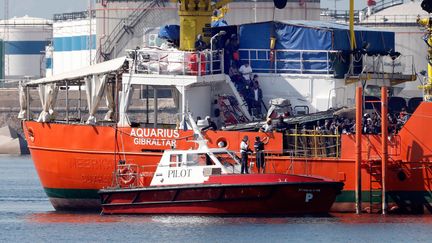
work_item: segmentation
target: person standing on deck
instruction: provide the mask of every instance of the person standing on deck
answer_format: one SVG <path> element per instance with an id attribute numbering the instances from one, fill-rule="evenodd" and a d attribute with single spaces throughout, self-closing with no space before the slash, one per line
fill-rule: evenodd
<path id="1" fill-rule="evenodd" d="M 248 153 L 253 151 L 249 148 L 249 140 L 247 135 L 245 135 L 240 144 L 241 162 L 241 174 L 245 174 L 243 173 L 249 174 L 248 163 Z"/>
<path id="2" fill-rule="evenodd" d="M 239 71 L 242 75 L 244 79 L 245 82 L 248 83 L 251 81 L 251 76 L 253 71 L 251 67 L 248 62 L 245 62 L 239 69 Z"/>
<path id="3" fill-rule="evenodd" d="M 202 128 L 201 131 L 205 131 L 210 130 L 216 131 L 217 129 L 217 125 L 212 120 L 210 117 L 211 116 L 206 116 L 205 120 L 209 123 L 208 124 L 207 126 Z"/>
<path id="4" fill-rule="evenodd" d="M 198 34 L 197 37 L 197 39 L 195 43 L 195 48 L 197 51 L 201 51 L 207 48 L 207 44 L 205 43 L 201 34 Z"/>
<path id="5" fill-rule="evenodd" d="M 261 170 L 262 168 L 262 173 L 265 173 L 265 167 L 264 148 L 264 143 L 261 141 L 259 136 L 258 135 L 255 139 L 254 147 L 256 154 L 256 158 L 257 170 L 259 174 Z"/>

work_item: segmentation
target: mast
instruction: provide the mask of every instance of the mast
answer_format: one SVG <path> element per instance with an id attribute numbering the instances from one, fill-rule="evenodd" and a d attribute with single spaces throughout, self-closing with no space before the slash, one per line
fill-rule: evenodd
<path id="1" fill-rule="evenodd" d="M 417 19 L 417 23 L 426 28 L 425 41 L 428 47 L 428 56 L 427 77 L 427 83 L 420 86 L 424 91 L 424 101 L 432 101 L 432 17 L 430 16 L 426 18 L 419 18 Z M 430 14 L 431 14 L 432 10 L 432 1 L 430 0 L 424 0 L 421 4 L 422 9 Z"/>
<path id="2" fill-rule="evenodd" d="M 350 41 L 351 51 L 355 51 L 354 50 L 356 47 L 355 35 L 354 28 L 354 0 L 350 0 L 350 5 L 349 12 L 350 16 L 349 17 L 350 23 L 349 21 L 350 37 Z"/>

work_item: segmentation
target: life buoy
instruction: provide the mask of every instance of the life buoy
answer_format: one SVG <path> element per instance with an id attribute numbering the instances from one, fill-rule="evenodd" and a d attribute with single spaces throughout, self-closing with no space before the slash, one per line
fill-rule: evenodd
<path id="1" fill-rule="evenodd" d="M 219 148 L 228 148 L 229 144 L 226 138 L 224 137 L 219 137 L 218 139 L 217 137 L 216 144 Z"/>
<path id="2" fill-rule="evenodd" d="M 118 170 L 119 180 L 120 185 L 123 186 L 128 186 L 134 183 L 136 179 L 136 173 L 132 168 L 128 167 L 125 167 Z"/>

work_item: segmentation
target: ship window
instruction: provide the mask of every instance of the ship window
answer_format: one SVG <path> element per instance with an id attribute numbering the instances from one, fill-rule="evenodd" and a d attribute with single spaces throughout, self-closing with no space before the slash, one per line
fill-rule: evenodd
<path id="1" fill-rule="evenodd" d="M 214 164 L 210 157 L 207 153 L 201 153 L 199 154 L 187 154 L 187 164 L 190 165 L 201 166 L 212 165 Z"/>
<path id="2" fill-rule="evenodd" d="M 182 160 L 182 156 L 181 154 L 179 155 L 171 155 L 170 158 L 170 167 L 173 167 L 180 166 Z"/>

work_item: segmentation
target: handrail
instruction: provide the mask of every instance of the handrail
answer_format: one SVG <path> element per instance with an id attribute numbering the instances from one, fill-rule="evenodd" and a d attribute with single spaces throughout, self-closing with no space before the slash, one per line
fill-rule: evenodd
<path id="1" fill-rule="evenodd" d="M 122 19 L 114 28 L 111 32 L 105 39 L 103 43 L 101 43 L 96 53 L 96 57 L 99 62 L 103 60 L 100 58 L 107 59 L 114 49 L 115 45 L 128 30 L 133 29 L 142 17 L 146 15 L 151 11 L 153 7 L 158 6 L 160 0 L 154 0 L 149 2 L 147 1 L 142 2 L 128 17 Z M 146 7 L 144 6 L 149 5 Z"/>
<path id="2" fill-rule="evenodd" d="M 223 50 L 213 50 L 215 51 L 206 50 L 199 52 L 192 52 L 172 50 L 163 50 L 147 48 L 146 49 L 132 50 L 126 50 L 128 57 L 130 66 L 129 70 L 131 73 L 152 74 L 167 74 L 184 75 L 201 76 L 224 73 L 223 56 Z"/>
<path id="3" fill-rule="evenodd" d="M 420 18 L 424 17 L 428 17 L 428 15 L 427 14 L 419 15 L 408 15 L 396 14 L 394 15 L 371 15 L 361 22 L 363 24 L 378 24 L 382 23 L 384 24 L 405 23 L 410 23 L 418 25 L 417 24 L 417 20 L 420 15 Z"/>
<path id="4" fill-rule="evenodd" d="M 341 134 L 326 134 L 320 131 L 312 130 L 305 130 L 300 133 L 288 133 L 285 135 L 286 143 L 289 149 L 287 150 L 294 154 L 294 157 L 315 157 L 336 158 L 340 157 Z"/>
<path id="5" fill-rule="evenodd" d="M 308 74 L 327 74 L 329 75 L 334 73 L 334 68 L 332 64 L 332 55 L 340 52 L 341 51 L 327 50 L 295 50 L 281 49 L 277 50 L 263 49 L 240 49 L 240 58 L 243 62 L 248 61 L 256 73 L 285 73 Z M 275 56 L 272 61 L 271 55 Z M 317 68 L 312 66 L 320 66 Z"/>
<path id="6" fill-rule="evenodd" d="M 404 0 L 384 0 L 377 2 L 377 4 L 371 7 L 366 7 L 360 10 L 355 10 L 354 15 L 355 22 L 361 22 L 363 16 L 368 18 L 374 14 L 379 12 L 390 7 L 400 5 L 404 3 Z M 349 15 L 350 15 L 348 10 L 337 10 L 321 9 L 321 16 L 328 16 L 337 20 L 342 20 L 349 21 Z"/>
<path id="7" fill-rule="evenodd" d="M 398 5 L 400 5 L 404 3 L 404 0 L 382 0 L 378 2 L 372 8 L 371 6 L 371 11 L 372 13 L 376 13 L 385 9 L 391 7 Z M 368 11 L 368 7 L 366 7 L 361 10 L 362 11 L 366 13 Z"/>

